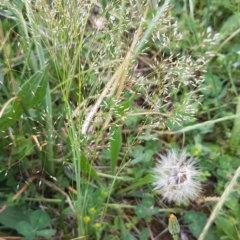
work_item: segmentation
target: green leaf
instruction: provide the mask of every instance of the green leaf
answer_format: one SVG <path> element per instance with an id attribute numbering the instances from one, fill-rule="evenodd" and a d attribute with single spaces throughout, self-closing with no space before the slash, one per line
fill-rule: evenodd
<path id="1" fill-rule="evenodd" d="M 45 77 L 46 73 L 46 66 L 45 68 L 37 72 L 20 87 L 20 89 L 17 94 L 17 98 L 10 103 L 3 113 L 0 119 L 0 130 L 4 130 L 13 125 L 15 122 L 19 120 L 24 111 L 24 109 L 28 109 L 32 107 L 42 100 L 45 95 L 46 91 L 46 86 L 47 82 Z"/>
<path id="2" fill-rule="evenodd" d="M 199 237 L 207 221 L 207 218 L 205 214 L 200 212 L 196 212 L 191 210 L 192 211 L 187 211 L 184 215 L 184 221 L 189 224 L 188 226 L 192 234 L 197 238 Z"/>
<path id="3" fill-rule="evenodd" d="M 30 215 L 30 221 L 32 225 L 33 228 L 37 230 L 45 228 L 50 224 L 50 220 L 49 216 L 45 211 L 41 210 L 37 210 L 33 212 Z"/>
<path id="4" fill-rule="evenodd" d="M 47 68 L 46 67 L 37 72 L 21 86 L 19 91 L 17 95 L 20 99 L 21 100 L 21 104 L 27 109 L 32 107 L 36 105 L 36 103 L 40 102 L 42 100 L 46 93 L 47 84 L 46 71 Z"/>
<path id="5" fill-rule="evenodd" d="M 222 82 L 220 81 L 218 76 L 209 73 L 205 75 L 205 80 L 203 84 L 202 83 L 202 87 L 201 92 L 205 95 L 203 96 L 215 97 L 219 96 L 219 95 L 222 90 Z"/>
<path id="6" fill-rule="evenodd" d="M 144 155 L 144 148 L 142 146 L 138 146 L 134 148 L 133 149 L 131 155 L 133 158 L 134 159 L 129 162 L 131 163 L 129 164 L 134 165 L 138 163 L 143 161 Z"/>
<path id="7" fill-rule="evenodd" d="M 126 192 L 134 189 L 140 186 L 146 185 L 150 183 L 152 183 L 153 179 L 152 174 L 148 173 L 150 174 L 148 174 L 145 176 L 139 179 L 135 179 L 137 180 L 135 181 L 129 186 L 119 191 L 118 194 L 122 194 Z"/>
<path id="8" fill-rule="evenodd" d="M 234 120 L 234 124 L 231 132 L 230 145 L 230 149 L 232 154 L 235 154 L 239 147 L 240 143 L 240 134 L 239 136 L 240 129 L 240 97 L 238 97 L 238 101 L 237 105 L 236 114 L 239 115 L 239 117 L 235 118 Z"/>
<path id="9" fill-rule="evenodd" d="M 159 213 L 159 209 L 158 208 L 150 207 L 152 208 L 147 207 L 142 203 L 138 205 L 137 205 L 135 209 L 135 211 L 136 215 L 140 218 L 146 218 L 147 216 L 151 216 L 156 214 Z"/>
<path id="10" fill-rule="evenodd" d="M 3 113 L 0 119 L 0 130 L 5 130 L 10 126 L 14 124 L 15 122 L 19 120 L 23 112 L 22 106 L 18 100 L 19 99 L 14 99 L 12 105 L 9 104 L 9 105 Z"/>
<path id="11" fill-rule="evenodd" d="M 124 115 L 129 108 L 130 108 L 131 104 L 131 100 L 129 98 L 128 100 L 121 102 L 118 103 L 114 110 L 118 116 L 124 116 Z"/>
<path id="12" fill-rule="evenodd" d="M 225 215 L 221 214 L 223 215 L 218 215 L 215 221 L 216 224 L 218 228 L 219 228 L 227 235 L 229 240 L 233 240 L 238 239 L 238 234 L 236 230 L 236 226 L 234 225 L 233 221 L 230 220 L 231 217 L 229 217 L 226 215 Z"/>
<path id="13" fill-rule="evenodd" d="M 16 229 L 16 226 L 18 222 L 23 221 L 29 221 L 29 218 L 26 212 L 21 209 L 21 208 L 9 206 L 4 211 L 0 212 L 0 222 L 2 225 L 12 229 Z"/>
<path id="14" fill-rule="evenodd" d="M 146 142 L 146 149 L 152 150 L 154 153 L 157 153 L 161 150 L 162 146 L 162 142 L 158 140 L 150 140 Z"/>
<path id="15" fill-rule="evenodd" d="M 154 201 L 153 197 L 143 197 L 142 202 L 141 204 L 140 202 L 140 204 L 136 206 L 135 211 L 138 217 L 143 218 L 149 216 L 151 216 L 159 212 L 159 210 L 158 208 L 154 208 Z"/>
<path id="16" fill-rule="evenodd" d="M 137 240 L 137 238 L 136 238 L 132 235 L 130 233 L 126 235 L 123 239 L 124 240 Z"/>
<path id="17" fill-rule="evenodd" d="M 145 207 L 150 208 L 153 206 L 154 206 L 154 198 L 149 196 L 148 197 L 144 197 L 142 200 L 142 203 Z"/>
<path id="18" fill-rule="evenodd" d="M 126 226 L 125 222 L 121 220 L 120 226 L 121 232 L 121 234 L 120 239 L 125 240 L 137 240 L 136 238 L 132 236 L 129 232 L 129 229 L 126 228 Z M 110 238 L 113 239 L 115 238 Z"/>
<path id="19" fill-rule="evenodd" d="M 84 154 L 82 152 L 81 155 L 81 161 L 80 166 L 81 164 L 81 170 L 87 173 L 96 180 L 98 180 L 99 182 L 100 179 L 96 171 L 90 164 L 88 160 Z"/>
<path id="20" fill-rule="evenodd" d="M 62 210 L 61 214 L 64 215 L 72 215 L 73 214 L 73 210 L 69 207 L 65 208 L 64 210 Z"/>
<path id="21" fill-rule="evenodd" d="M 152 158 L 152 157 L 154 153 L 155 152 L 151 149 L 145 149 L 141 146 L 138 146 L 134 148 L 131 154 L 134 158 L 134 159 L 129 162 L 131 163 L 129 164 L 134 165 L 140 162 L 143 163 L 149 163 Z"/>
<path id="22" fill-rule="evenodd" d="M 226 39 L 226 36 L 231 34 L 235 31 L 240 27 L 240 23 L 239 21 L 240 17 L 240 13 L 238 12 L 235 13 L 229 17 L 228 18 L 226 21 L 224 21 L 222 26 L 220 30 L 221 34 L 220 36 L 224 39 L 225 37 Z"/>
<path id="23" fill-rule="evenodd" d="M 117 162 L 117 159 L 121 148 L 122 142 L 122 135 L 120 127 L 113 127 L 111 128 L 110 137 L 110 150 L 111 162 L 111 166 L 112 174 L 114 173 Z"/>
<path id="24" fill-rule="evenodd" d="M 136 205 L 135 212 L 137 216 L 137 217 L 141 218 L 145 218 L 148 214 L 147 213 L 145 206 L 144 206 L 141 204 L 137 206 Z"/>
<path id="25" fill-rule="evenodd" d="M 145 151 L 144 154 L 143 162 L 146 163 L 146 162 L 150 162 L 150 160 L 151 160 L 154 153 L 152 150 L 149 149 Z"/>
<path id="26" fill-rule="evenodd" d="M 40 230 L 36 231 L 36 235 L 39 236 L 48 238 L 53 236 L 55 234 L 56 230 L 52 229 L 43 229 L 45 230 Z"/>
<path id="27" fill-rule="evenodd" d="M 231 208 L 231 212 L 236 219 L 238 219 L 240 215 L 240 209 L 239 198 L 239 194 L 236 192 L 232 192 L 229 197 L 225 202 L 225 206 L 227 206 L 230 210 Z"/>
<path id="28" fill-rule="evenodd" d="M 150 233 L 148 228 L 143 228 L 145 229 L 141 230 L 139 237 L 140 237 L 140 240 L 144 240 L 149 239 Z"/>
<path id="29" fill-rule="evenodd" d="M 99 181 L 100 179 L 97 172 L 95 170 L 90 164 L 88 160 L 84 154 L 82 152 L 81 154 L 81 159 L 80 164 L 81 170 L 85 172 L 95 179 Z M 64 166 L 64 172 L 69 179 L 76 181 L 76 178 L 74 169 L 72 165 L 71 164 L 67 164 L 65 165 Z"/>
<path id="30" fill-rule="evenodd" d="M 18 232 L 19 233 L 26 237 L 29 240 L 33 240 L 35 236 L 35 232 L 32 226 L 32 225 L 25 221 L 21 221 L 17 223 L 16 228 L 16 229 Z"/>

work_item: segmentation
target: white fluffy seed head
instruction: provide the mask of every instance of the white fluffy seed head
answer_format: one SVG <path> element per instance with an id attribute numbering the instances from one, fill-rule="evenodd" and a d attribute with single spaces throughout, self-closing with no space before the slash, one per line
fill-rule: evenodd
<path id="1" fill-rule="evenodd" d="M 163 198 L 163 200 L 167 200 L 169 202 L 186 203 L 190 200 L 194 200 L 195 198 L 199 196 L 201 189 L 200 178 L 200 174 L 199 170 L 195 167 L 196 160 L 192 157 L 188 157 L 186 150 L 179 152 L 172 150 L 165 155 L 161 155 L 156 166 L 153 170 L 154 183 L 153 181 L 154 190 L 160 191 Z"/>

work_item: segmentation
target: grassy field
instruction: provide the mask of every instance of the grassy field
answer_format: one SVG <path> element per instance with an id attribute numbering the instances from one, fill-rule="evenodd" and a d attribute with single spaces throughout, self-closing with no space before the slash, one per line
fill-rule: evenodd
<path id="1" fill-rule="evenodd" d="M 34 239 L 149 240 L 192 240 L 240 240 L 240 94 L 240 0 L 177 1 L 91 0 L 0 0 L 0 197 L 0 239 Z"/>

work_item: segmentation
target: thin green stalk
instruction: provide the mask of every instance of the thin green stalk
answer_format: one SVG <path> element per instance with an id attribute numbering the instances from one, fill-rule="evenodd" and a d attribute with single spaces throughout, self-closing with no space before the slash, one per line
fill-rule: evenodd
<path id="1" fill-rule="evenodd" d="M 47 142 L 47 146 L 46 155 L 44 159 L 42 159 L 42 164 L 44 168 L 49 175 L 54 175 L 53 150 L 53 136 L 54 130 L 53 132 L 52 115 L 53 117 L 52 110 L 52 102 L 50 89 L 49 82 L 47 85 L 45 100 L 44 98 L 44 104 L 46 112 L 46 124 Z M 32 34 L 36 49 L 41 69 L 45 67 L 46 65 L 46 61 L 44 56 L 44 52 L 41 43 L 41 39 L 39 38 L 38 27 L 35 22 L 33 18 L 34 14 L 28 1 L 24 0 L 25 3 L 27 15 L 30 23 L 30 27 L 31 33 Z"/>
<path id="2" fill-rule="evenodd" d="M 230 149 L 233 155 L 234 154 L 235 154 L 239 147 L 240 141 L 240 135 L 239 137 L 240 130 L 240 97 L 238 97 L 238 101 L 237 105 L 236 114 L 239 115 L 239 117 L 235 118 L 234 121 L 233 129 L 232 129 L 230 141 Z"/>
<path id="3" fill-rule="evenodd" d="M 174 240 L 178 240 L 178 238 L 179 240 L 178 235 L 174 235 L 172 236 Z"/>
<path id="4" fill-rule="evenodd" d="M 228 186 L 223 193 L 220 199 L 216 205 L 209 218 L 208 219 L 207 223 L 204 228 L 198 239 L 199 240 L 204 240 L 205 236 L 206 236 L 209 229 L 211 225 L 217 216 L 222 207 L 223 207 L 224 203 L 228 197 L 232 190 L 234 186 L 237 182 L 237 180 L 240 175 L 240 166 L 239 166 L 234 175 L 231 181 Z"/>
<path id="5" fill-rule="evenodd" d="M 139 55 L 143 48 L 145 46 L 152 34 L 155 29 L 157 23 L 160 19 L 167 8 L 170 2 L 170 0 L 166 0 L 163 5 L 159 8 L 155 16 L 151 21 L 148 27 L 140 40 L 138 44 L 134 50 L 134 54 L 137 55 Z"/>
<path id="6" fill-rule="evenodd" d="M 43 202 L 47 202 L 50 203 L 61 204 L 63 201 L 67 203 L 67 201 L 62 199 L 58 199 L 46 198 L 39 196 L 41 197 L 36 198 L 30 197 L 24 199 L 27 201 L 41 202 L 39 201 Z"/>
<path id="7" fill-rule="evenodd" d="M 228 77 L 229 77 L 232 88 L 232 90 L 236 97 L 238 96 L 238 92 L 237 88 L 235 84 L 235 80 L 234 80 L 232 75 L 233 73 L 232 69 L 232 65 L 233 64 L 229 63 L 227 69 L 228 69 L 227 73 L 228 71 Z M 222 105 L 221 106 L 222 108 Z"/>
<path id="8" fill-rule="evenodd" d="M 228 117 L 223 117 L 218 119 L 206 121 L 202 123 L 197 124 L 185 127 L 175 132 L 179 133 L 183 133 L 193 130 L 205 127 L 209 125 L 212 125 L 219 122 L 226 121 L 232 119 L 234 119 L 240 117 L 240 114 L 233 114 L 235 115 L 226 116 Z"/>
<path id="9" fill-rule="evenodd" d="M 194 20 L 194 5 L 193 0 L 189 0 L 189 9 L 191 18 Z"/>
<path id="10" fill-rule="evenodd" d="M 82 201 L 81 186 L 81 148 L 80 137 L 77 133 L 77 128 L 76 130 L 75 124 L 72 118 L 72 113 L 71 108 L 68 102 L 66 100 L 65 102 L 66 109 L 67 111 L 66 115 L 68 118 L 69 127 L 67 133 L 71 144 L 72 154 L 73 154 L 72 159 L 73 164 L 74 168 L 74 173 L 76 177 L 76 188 L 77 192 L 76 209 L 77 222 L 78 230 L 78 236 L 80 236 L 84 234 L 84 227 L 82 223 L 83 215 L 83 209 L 82 205 L 83 205 Z M 76 137 L 78 137 L 77 141 L 76 142 Z"/>
<path id="11" fill-rule="evenodd" d="M 54 168 L 53 155 L 54 157 L 53 150 L 53 130 L 52 115 L 53 117 L 52 110 L 52 104 L 50 88 L 49 83 L 48 83 L 46 92 L 46 96 L 44 100 L 45 107 L 46 111 L 46 122 L 47 140 L 47 147 L 45 167 L 48 174 L 53 175 L 54 175 Z"/>

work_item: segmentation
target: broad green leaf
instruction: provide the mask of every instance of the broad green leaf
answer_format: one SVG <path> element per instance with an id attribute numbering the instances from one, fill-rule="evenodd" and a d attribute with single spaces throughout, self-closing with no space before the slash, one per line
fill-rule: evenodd
<path id="1" fill-rule="evenodd" d="M 41 70 L 37 72 L 21 86 L 19 91 L 17 95 L 20 99 L 22 105 L 27 109 L 32 107 L 42 100 L 46 93 L 47 84 L 46 71 L 47 68 L 46 67 Z"/>
<path id="2" fill-rule="evenodd" d="M 145 229 L 142 229 L 139 236 L 140 238 L 140 240 L 144 240 L 149 239 L 150 235 L 149 229 L 147 228 L 143 228 Z"/>
<path id="3" fill-rule="evenodd" d="M 140 218 L 146 218 L 147 216 L 151 216 L 159 213 L 159 209 L 154 207 L 148 208 L 150 207 L 146 207 L 142 202 L 141 204 L 137 205 L 135 209 L 135 211 L 136 215 Z"/>
<path id="4" fill-rule="evenodd" d="M 15 3 L 18 10 L 22 11 L 24 7 L 24 2 L 20 0 L 15 0 Z"/>
<path id="5" fill-rule="evenodd" d="M 145 207 L 150 208 L 153 206 L 154 206 L 154 198 L 151 196 L 147 196 L 149 197 L 145 197 L 142 199 L 142 203 Z"/>
<path id="6" fill-rule="evenodd" d="M 153 179 L 152 174 L 148 173 L 150 174 L 148 174 L 142 178 L 140 178 L 135 181 L 129 186 L 119 191 L 118 194 L 122 194 L 126 192 L 130 191 L 140 186 L 146 185 L 150 183 L 152 183 Z"/>
<path id="7" fill-rule="evenodd" d="M 4 211 L 0 212 L 0 222 L 2 225 L 12 229 L 16 229 L 16 226 L 18 222 L 23 221 L 29 221 L 29 218 L 27 213 L 20 208 L 11 206 L 8 206 Z"/>
<path id="8" fill-rule="evenodd" d="M 45 75 L 46 73 L 46 66 L 45 68 L 37 72 L 21 86 L 19 91 L 17 94 L 17 98 L 10 103 L 3 113 L 0 119 L 0 130 L 4 130 L 13 125 L 15 122 L 19 120 L 24 111 L 24 109 L 28 109 L 34 107 L 37 103 L 41 101 L 45 95 L 46 91 L 46 85 L 47 83 Z"/>
<path id="9" fill-rule="evenodd" d="M 120 116 L 123 116 L 130 107 L 131 105 L 131 101 L 129 98 L 128 100 L 118 103 L 114 110 L 116 113 L 117 114 Z"/>
<path id="10" fill-rule="evenodd" d="M 228 19 L 224 21 L 222 26 L 220 30 L 221 35 L 220 35 L 223 39 L 227 37 L 226 36 L 231 34 L 235 31 L 240 27 L 240 20 L 239 22 L 240 17 L 240 13 L 238 12 L 235 13 L 229 17 L 228 18 Z"/>
<path id="11" fill-rule="evenodd" d="M 100 179 L 96 171 L 91 165 L 86 157 L 82 152 L 81 154 L 81 160 L 80 167 L 81 165 L 81 170 L 87 173 L 96 180 L 98 180 L 99 182 Z"/>
<path id="12" fill-rule="evenodd" d="M 137 240 L 137 238 L 136 238 L 132 235 L 129 233 L 122 239 L 125 240 Z"/>
<path id="13" fill-rule="evenodd" d="M 12 105 L 11 106 L 11 102 L 9 105 L 3 113 L 3 114 L 0 119 L 0 130 L 5 130 L 9 127 L 13 125 L 15 122 L 19 120 L 23 112 L 23 110 L 19 100 L 17 99 L 13 100 Z"/>
<path id="14" fill-rule="evenodd" d="M 231 221 L 231 217 L 230 217 L 226 215 L 218 215 L 215 221 L 216 224 L 218 228 L 219 228 L 227 235 L 229 240 L 233 240 L 238 239 L 238 234 L 236 229 L 237 229 L 234 223 L 234 221 Z"/>
<path id="15" fill-rule="evenodd" d="M 45 211 L 41 210 L 37 210 L 33 212 L 30 215 L 30 221 L 32 225 L 32 226 L 35 230 L 39 230 L 45 228 L 50 224 L 50 220 L 49 216 Z"/>
<path id="16" fill-rule="evenodd" d="M 239 137 L 240 127 L 240 97 L 238 97 L 238 101 L 237 105 L 236 114 L 239 115 L 239 117 L 235 118 L 234 120 L 234 124 L 231 132 L 230 145 L 230 149 L 233 155 L 234 154 L 235 154 L 239 147 L 240 143 L 240 135 Z"/>
<path id="17" fill-rule="evenodd" d="M 86 157 L 82 152 L 81 155 L 81 160 L 80 164 L 81 170 L 85 172 L 95 179 L 99 181 L 100 179 L 97 172 L 96 171 L 91 165 Z M 64 172 L 69 179 L 76 181 L 76 178 L 74 169 L 72 164 L 67 164 L 69 165 L 64 165 Z"/>
<path id="18" fill-rule="evenodd" d="M 233 215 L 236 219 L 238 219 L 240 215 L 240 209 L 239 198 L 239 194 L 236 192 L 232 192 L 229 197 L 225 202 L 225 206 L 229 208 L 229 210 L 230 208 Z"/>
<path id="19" fill-rule="evenodd" d="M 131 155 L 133 158 L 134 159 L 130 161 L 130 164 L 133 165 L 138 164 L 138 163 L 143 161 L 144 159 L 144 148 L 142 146 L 138 146 L 134 148 L 133 149 Z"/>
<path id="20" fill-rule="evenodd" d="M 162 142 L 159 140 L 150 140 L 146 142 L 146 148 L 147 150 L 151 150 L 155 153 L 158 153 L 162 148 Z"/>
<path id="21" fill-rule="evenodd" d="M 32 226 L 32 225 L 25 221 L 21 221 L 17 223 L 16 228 L 16 229 L 18 232 L 19 233 L 26 237 L 29 240 L 33 240 L 35 236 L 35 232 Z"/>
<path id="22" fill-rule="evenodd" d="M 205 80 L 202 85 L 201 92 L 205 95 L 203 96 L 215 97 L 219 96 L 219 95 L 222 90 L 222 83 L 217 75 L 211 74 L 210 73 L 205 75 Z"/>
<path id="23" fill-rule="evenodd" d="M 121 148 L 122 142 L 122 135 L 120 127 L 114 127 L 111 129 L 110 136 L 110 151 L 111 161 L 111 165 L 112 175 L 115 171 L 115 168 L 117 163 L 117 159 Z"/>
<path id="24" fill-rule="evenodd" d="M 191 210 L 192 211 L 187 211 L 184 215 L 184 220 L 187 224 L 188 222 L 188 226 L 193 235 L 197 238 L 199 237 L 207 221 L 207 218 L 205 214 L 200 212 L 196 212 Z"/>
<path id="25" fill-rule="evenodd" d="M 55 234 L 56 230 L 52 229 L 43 229 L 45 230 L 40 230 L 36 231 L 36 235 L 39 236 L 48 238 L 53 236 Z"/>
<path id="26" fill-rule="evenodd" d="M 64 215 L 72 215 L 73 214 L 73 210 L 69 207 L 65 208 L 64 210 L 62 210 L 61 214 Z"/>
<path id="27" fill-rule="evenodd" d="M 120 239 L 125 240 L 137 240 L 136 238 L 132 236 L 129 232 L 129 229 L 127 229 L 126 225 L 122 219 L 120 223 L 121 234 Z"/>
<path id="28" fill-rule="evenodd" d="M 137 216 L 137 217 L 142 218 L 146 218 L 144 217 L 148 216 L 148 212 L 146 208 L 141 204 L 137 206 L 136 205 L 135 212 Z"/>

